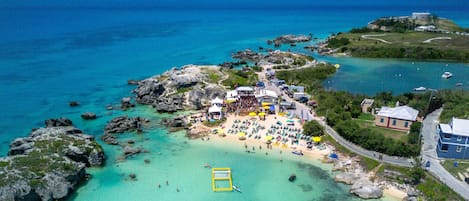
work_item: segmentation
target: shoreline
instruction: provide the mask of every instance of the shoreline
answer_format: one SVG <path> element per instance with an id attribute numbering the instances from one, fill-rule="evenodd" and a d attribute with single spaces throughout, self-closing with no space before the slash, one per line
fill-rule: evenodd
<path id="1" fill-rule="evenodd" d="M 327 143 L 323 143 L 321 148 L 314 146 L 310 151 L 306 146 L 305 141 L 301 140 L 297 146 L 282 147 L 282 144 L 276 145 L 272 144 L 271 149 L 267 149 L 267 145 L 263 135 L 261 139 L 247 138 L 244 140 L 240 140 L 238 134 L 226 134 L 223 136 L 209 132 L 199 140 L 202 140 L 196 143 L 200 144 L 208 143 L 212 146 L 220 147 L 227 147 L 224 145 L 231 145 L 231 149 L 236 149 L 250 151 L 253 146 L 255 150 L 255 154 L 259 154 L 263 155 L 266 151 L 269 156 L 273 155 L 276 157 L 280 157 L 280 160 L 296 160 L 310 163 L 321 168 L 322 169 L 331 173 L 331 179 L 334 180 L 334 175 L 345 171 L 334 169 L 334 161 L 328 158 L 329 154 L 336 153 L 340 156 L 338 161 L 343 162 L 351 160 L 351 157 L 342 157 L 345 155 L 334 150 L 336 150 L 334 146 Z M 388 200 L 402 200 L 407 194 L 407 193 L 393 186 L 385 186 L 383 189 L 383 196 L 379 199 Z M 234 119 L 245 120 L 251 118 L 247 116 L 240 116 L 228 115 L 226 121 L 221 126 L 209 127 L 211 131 L 217 129 L 221 129 L 225 131 L 233 124 Z M 274 120 L 282 120 L 282 117 L 276 117 L 276 119 L 272 118 L 273 114 L 266 117 L 265 123 Z M 299 150 L 305 155 L 297 157 L 291 152 Z M 371 177 L 372 172 L 366 172 L 367 177 Z M 199 127 L 204 125 L 199 123 L 193 126 Z M 198 138 L 192 139 L 197 141 L 200 139 Z M 262 151 L 258 148 L 262 146 Z M 350 188 L 352 185 L 346 185 Z M 341 182 L 333 181 L 339 183 Z"/>

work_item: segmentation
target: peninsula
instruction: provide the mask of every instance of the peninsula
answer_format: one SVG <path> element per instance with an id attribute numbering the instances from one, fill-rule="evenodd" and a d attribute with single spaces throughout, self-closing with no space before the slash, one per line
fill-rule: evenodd
<path id="1" fill-rule="evenodd" d="M 322 54 L 347 55 L 358 57 L 375 58 L 398 58 L 434 60 L 449 60 L 465 62 L 469 62 L 469 30 L 464 28 L 460 27 L 451 20 L 435 16 L 429 13 L 414 13 L 410 16 L 390 17 L 384 17 L 371 21 L 365 27 L 359 28 L 354 28 L 345 33 L 338 33 L 331 36 L 324 43 L 320 45 L 318 52 Z"/>

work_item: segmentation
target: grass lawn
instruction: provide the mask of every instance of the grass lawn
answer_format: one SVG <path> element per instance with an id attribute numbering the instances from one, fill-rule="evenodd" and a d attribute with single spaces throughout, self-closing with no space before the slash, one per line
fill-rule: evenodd
<path id="1" fill-rule="evenodd" d="M 381 127 L 375 126 L 373 121 L 358 119 L 354 119 L 355 122 L 358 123 L 361 128 L 369 128 L 374 131 L 382 134 L 386 137 L 392 138 L 403 142 L 406 143 L 407 143 L 408 139 L 408 135 L 407 132 L 389 129 Z"/>
<path id="2" fill-rule="evenodd" d="M 425 196 L 428 200 L 442 201 L 451 200 L 463 200 L 462 197 L 461 197 L 447 186 L 441 183 L 436 179 L 432 176 L 426 172 L 425 177 L 425 178 L 423 182 L 417 185 L 417 189 L 421 191 Z"/>
<path id="3" fill-rule="evenodd" d="M 358 119 L 363 120 L 373 121 L 374 120 L 374 116 L 372 114 L 366 113 L 361 113 L 358 117 Z"/>
<path id="4" fill-rule="evenodd" d="M 442 166 L 456 178 L 459 179 L 461 179 L 458 173 L 463 174 L 464 177 L 464 173 L 468 174 L 469 176 L 469 161 L 448 160 L 447 160 L 445 160 Z M 454 162 L 458 162 L 458 167 L 454 167 Z M 464 163 L 461 163 L 462 162 Z"/>

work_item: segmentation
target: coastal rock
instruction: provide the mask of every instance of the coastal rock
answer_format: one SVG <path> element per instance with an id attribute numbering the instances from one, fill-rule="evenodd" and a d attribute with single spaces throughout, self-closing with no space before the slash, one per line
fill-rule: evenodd
<path id="1" fill-rule="evenodd" d="M 302 42 L 307 42 L 312 40 L 311 36 L 300 35 L 296 35 L 288 34 L 286 35 L 282 35 L 276 38 L 272 41 L 270 41 L 270 45 L 271 43 L 278 44 L 292 44 Z M 269 45 L 269 42 L 268 43 Z"/>
<path id="2" fill-rule="evenodd" d="M 165 119 L 162 121 L 163 125 L 174 128 L 186 128 L 188 123 L 187 122 L 184 116 L 178 116 L 171 119 Z"/>
<path id="3" fill-rule="evenodd" d="M 137 103 L 151 105 L 156 102 L 156 99 L 165 92 L 165 87 L 155 79 L 147 79 L 138 83 L 138 87 L 132 92 L 136 94 L 136 99 Z"/>
<path id="4" fill-rule="evenodd" d="M 69 102 L 69 104 L 70 107 L 75 107 L 80 105 L 80 103 L 76 101 L 73 101 Z"/>
<path id="5" fill-rule="evenodd" d="M 203 105 L 202 103 L 204 102 L 208 102 L 212 99 L 216 97 L 223 97 L 225 93 L 225 89 L 215 84 L 209 84 L 203 88 L 195 87 L 194 88 L 194 89 L 189 92 L 189 100 L 190 104 L 192 107 L 192 109 L 198 110 L 202 109 Z"/>
<path id="6" fill-rule="evenodd" d="M 124 155 L 127 157 L 129 157 L 137 154 L 141 152 L 141 149 L 132 147 L 130 146 L 125 146 L 124 149 Z"/>
<path id="7" fill-rule="evenodd" d="M 131 101 L 131 97 L 125 97 L 121 99 L 121 109 L 123 110 L 127 110 L 128 108 L 135 107 L 135 104 L 132 104 Z"/>
<path id="8" fill-rule="evenodd" d="M 86 120 L 90 120 L 98 118 L 96 117 L 98 116 L 94 113 L 90 112 L 86 112 L 82 114 L 81 113 L 81 117 Z"/>
<path id="9" fill-rule="evenodd" d="M 247 49 L 243 51 L 237 51 L 237 52 L 232 54 L 232 58 L 235 59 L 243 60 L 244 61 L 248 61 L 257 62 L 263 59 L 263 55 L 259 53 L 253 51 L 249 49 Z"/>
<path id="10" fill-rule="evenodd" d="M 186 132 L 186 136 L 191 139 L 196 139 L 202 137 L 203 137 L 209 134 L 211 130 L 209 127 L 203 125 L 199 125 L 196 127 L 192 127 Z"/>
<path id="11" fill-rule="evenodd" d="M 127 81 L 128 85 L 138 85 L 139 81 L 140 80 L 129 80 Z"/>
<path id="12" fill-rule="evenodd" d="M 337 174 L 334 178 L 335 181 L 337 182 L 341 182 L 349 185 L 354 184 L 354 182 L 361 178 L 360 177 L 360 176 L 356 174 L 348 172 L 342 172 L 344 173 Z"/>
<path id="13" fill-rule="evenodd" d="M 45 126 L 48 127 L 57 127 L 68 126 L 72 126 L 72 121 L 69 119 L 62 117 L 61 117 L 57 119 L 49 119 L 45 121 Z"/>
<path id="14" fill-rule="evenodd" d="M 140 132 L 142 131 L 142 125 L 147 123 L 150 121 L 146 119 L 141 117 L 133 117 L 123 116 L 119 116 L 114 118 L 110 121 L 108 123 L 105 127 L 104 135 L 101 136 L 101 139 L 108 144 L 116 145 L 119 144 L 117 140 L 117 138 L 114 134 L 118 133 L 131 132 L 135 131 Z"/>
<path id="15" fill-rule="evenodd" d="M 95 141 L 93 136 L 84 134 L 78 129 L 71 126 L 72 122 L 64 119 L 50 119 L 45 122 L 47 127 L 35 129 L 28 137 L 18 138 L 13 141 L 10 145 L 9 156 L 1 158 L 0 175 L 2 182 L 0 182 L 0 200 L 60 200 L 66 198 L 76 186 L 86 178 L 86 166 L 99 166 L 103 164 L 105 157 L 101 146 Z M 66 126 L 56 126 L 58 125 L 68 125 Z"/>
<path id="16" fill-rule="evenodd" d="M 370 181 L 366 180 L 357 180 L 352 186 L 350 190 L 350 194 L 351 193 L 358 196 L 359 197 L 365 199 L 373 199 L 380 198 L 383 196 L 383 192 L 378 186 L 371 183 Z"/>

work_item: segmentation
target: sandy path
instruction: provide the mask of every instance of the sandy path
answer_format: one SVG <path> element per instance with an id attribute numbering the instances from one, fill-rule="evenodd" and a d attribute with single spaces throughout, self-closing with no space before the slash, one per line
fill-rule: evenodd
<path id="1" fill-rule="evenodd" d="M 425 43 L 430 43 L 434 40 L 450 40 L 453 38 L 449 37 L 437 37 L 429 39 L 428 39 L 422 42 Z"/>
<path id="2" fill-rule="evenodd" d="M 374 37 L 384 36 L 388 34 L 373 34 L 371 35 L 362 35 L 361 38 L 366 39 L 372 40 L 376 40 L 387 44 L 392 44 L 392 42 L 387 41 L 383 39 L 375 38 L 371 38 Z"/>

